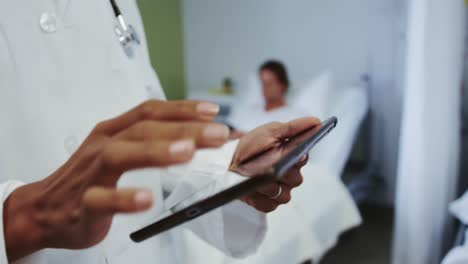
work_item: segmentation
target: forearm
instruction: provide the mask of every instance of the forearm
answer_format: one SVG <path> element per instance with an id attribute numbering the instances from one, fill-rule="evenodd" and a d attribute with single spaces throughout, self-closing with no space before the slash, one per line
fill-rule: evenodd
<path id="1" fill-rule="evenodd" d="M 3 204 L 3 225 L 5 248 L 9 263 L 15 261 L 42 249 L 45 248 L 45 231 L 46 225 L 41 225 L 38 220 L 38 213 L 40 205 L 39 196 L 37 193 L 39 183 L 33 183 L 35 184 L 26 185 L 18 188 L 10 194 Z"/>

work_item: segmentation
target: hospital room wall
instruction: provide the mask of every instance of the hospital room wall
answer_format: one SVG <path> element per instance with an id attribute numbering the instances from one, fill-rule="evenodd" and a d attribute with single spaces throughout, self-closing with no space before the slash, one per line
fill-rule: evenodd
<path id="1" fill-rule="evenodd" d="M 188 93 L 203 93 L 206 89 L 219 86 L 223 78 L 227 76 L 233 78 L 239 90 L 246 87 L 261 62 L 269 58 L 279 58 L 287 63 L 293 82 L 293 89 L 327 69 L 334 71 L 337 85 L 359 84 L 362 75 L 368 74 L 372 77 L 370 93 L 374 120 L 373 131 L 375 146 L 373 155 L 384 186 L 376 199 L 391 203 L 393 199 L 398 149 L 401 101 L 401 62 L 404 38 L 402 17 L 406 14 L 403 0 L 358 0 L 352 1 L 330 0 L 297 0 L 293 1 L 271 0 L 196 0 L 182 0 L 187 89 Z"/>
<path id="2" fill-rule="evenodd" d="M 371 62 L 369 68 L 372 76 L 371 93 L 372 109 L 373 113 L 374 153 L 377 163 L 378 174 L 385 184 L 383 189 L 377 190 L 375 199 L 390 203 L 394 201 L 395 195 L 399 148 L 401 119 L 406 70 L 405 66 L 406 60 L 407 28 L 408 0 L 379 0 L 374 2 L 374 7 L 370 33 L 371 37 L 370 54 Z"/>
<path id="3" fill-rule="evenodd" d="M 462 109 L 462 149 L 460 175 L 460 192 L 465 192 L 468 188 L 468 14 L 465 17 L 465 56 L 463 74 Z"/>
<path id="4" fill-rule="evenodd" d="M 182 99 L 185 95 L 185 80 L 183 54 L 183 40 L 181 10 L 181 0 L 137 0 L 141 12 L 145 28 L 152 65 L 157 73 L 166 94 L 169 99 Z"/>

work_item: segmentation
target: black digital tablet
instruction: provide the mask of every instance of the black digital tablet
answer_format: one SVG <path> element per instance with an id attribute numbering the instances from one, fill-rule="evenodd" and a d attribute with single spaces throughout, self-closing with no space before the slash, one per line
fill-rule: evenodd
<path id="1" fill-rule="evenodd" d="M 267 155 L 275 150 L 266 151 L 254 156 L 240 165 L 242 170 L 251 172 L 256 171 L 244 181 L 240 183 L 186 207 L 156 222 L 130 234 L 130 238 L 135 242 L 141 242 L 175 227 L 185 223 L 242 197 L 250 194 L 258 190 L 259 188 L 278 180 L 305 156 L 309 153 L 312 148 L 326 136 L 329 132 L 335 128 L 338 120 L 335 116 L 321 123 L 319 126 L 308 129 L 286 140 L 279 147 L 282 151 L 275 151 L 281 155 Z"/>

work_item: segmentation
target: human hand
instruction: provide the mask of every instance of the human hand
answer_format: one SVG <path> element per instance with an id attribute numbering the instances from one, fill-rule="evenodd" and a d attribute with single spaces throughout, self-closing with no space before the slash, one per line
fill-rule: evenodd
<path id="1" fill-rule="evenodd" d="M 282 146 L 285 140 L 292 137 L 305 130 L 319 125 L 320 121 L 315 118 L 302 118 L 286 123 L 275 122 L 260 127 L 243 136 L 240 141 L 233 158 L 230 168 L 230 170 L 244 176 L 251 177 L 262 172 L 266 165 L 273 164 L 282 157 L 285 150 Z M 301 185 L 303 180 L 300 170 L 307 162 L 308 157 L 306 156 L 290 170 L 289 170 L 283 178 L 276 182 L 268 185 L 260 189 L 256 192 L 240 199 L 244 202 L 262 212 L 270 212 L 275 210 L 279 205 L 288 203 L 291 199 L 291 190 Z M 242 163 L 267 150 L 267 155 L 262 155 L 261 159 L 254 162 L 248 166 L 241 165 Z"/>
<path id="2" fill-rule="evenodd" d="M 229 138 L 231 140 L 235 140 L 240 138 L 245 135 L 245 132 L 243 132 L 239 130 L 235 130 L 231 131 Z"/>
<path id="3" fill-rule="evenodd" d="M 21 187 L 14 191 L 4 203 L 4 227 L 6 246 L 9 260 L 13 261 L 42 249 L 49 248 L 83 249 L 95 245 L 104 239 L 110 228 L 113 216 L 117 213 L 135 213 L 149 209 L 152 205 L 152 194 L 150 190 L 142 189 L 117 189 L 116 185 L 119 178 L 127 171 L 148 167 L 162 167 L 189 161 L 197 148 L 218 147 L 224 144 L 229 135 L 229 130 L 225 125 L 211 123 L 220 108 L 215 104 L 191 101 L 149 101 L 120 116 L 103 122 L 97 125 L 80 147 L 64 165 L 44 180 Z"/>

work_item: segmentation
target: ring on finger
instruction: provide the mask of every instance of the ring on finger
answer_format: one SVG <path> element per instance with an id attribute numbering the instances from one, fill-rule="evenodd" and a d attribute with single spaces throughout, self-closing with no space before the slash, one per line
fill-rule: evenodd
<path id="1" fill-rule="evenodd" d="M 272 197 L 269 198 L 273 199 L 276 199 L 280 197 L 283 191 L 282 186 L 280 185 L 277 186 L 279 187 L 278 190 L 277 194 Z"/>

